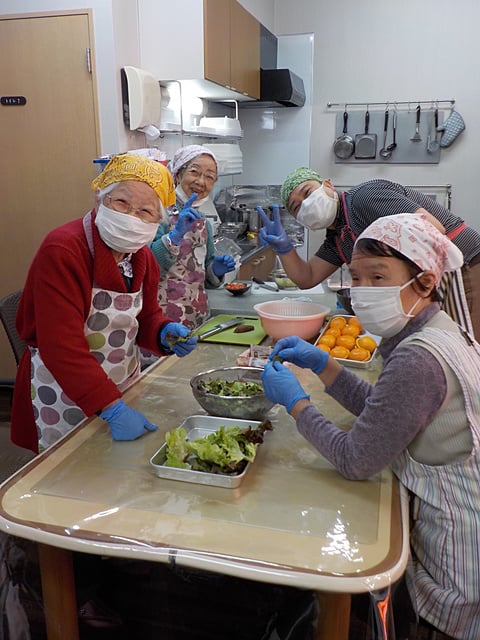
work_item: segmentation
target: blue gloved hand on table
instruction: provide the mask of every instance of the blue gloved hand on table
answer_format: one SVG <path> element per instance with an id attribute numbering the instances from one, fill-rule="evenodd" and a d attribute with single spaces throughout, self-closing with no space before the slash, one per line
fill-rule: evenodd
<path id="1" fill-rule="evenodd" d="M 270 360 L 277 356 L 300 367 L 310 369 L 317 374 L 321 373 L 324 369 L 328 361 L 329 357 L 328 353 L 317 347 L 296 336 L 290 336 L 281 339 L 276 343 L 270 355 Z"/>
<path id="2" fill-rule="evenodd" d="M 233 271 L 236 267 L 235 260 L 232 256 L 227 254 L 220 256 L 215 256 L 213 261 L 212 266 L 213 271 L 217 277 L 221 278 L 225 273 Z"/>
<path id="3" fill-rule="evenodd" d="M 279 254 L 285 254 L 290 252 L 293 248 L 293 244 L 283 227 L 282 227 L 278 205 L 273 205 L 273 221 L 269 218 L 260 206 L 257 206 L 256 209 L 259 214 L 263 224 L 259 232 L 262 242 L 270 246 Z"/>
<path id="4" fill-rule="evenodd" d="M 162 348 L 171 353 L 173 353 L 179 357 L 183 357 L 189 354 L 196 346 L 198 340 L 196 336 L 192 336 L 190 329 L 180 323 L 170 322 L 163 326 L 159 335 L 159 342 Z"/>
<path id="5" fill-rule="evenodd" d="M 110 431 L 113 439 L 120 441 L 125 441 L 137 439 L 143 435 L 148 431 L 156 431 L 158 427 L 149 422 L 143 414 L 125 404 L 123 400 L 119 401 L 100 412 L 99 416 L 109 424 Z"/>
<path id="6" fill-rule="evenodd" d="M 198 194 L 194 193 L 187 201 L 180 213 L 176 224 L 173 230 L 169 232 L 168 236 L 173 244 L 178 245 L 181 241 L 183 237 L 192 227 L 196 220 L 202 217 L 199 212 L 192 208 L 192 204 L 196 199 Z"/>
<path id="7" fill-rule="evenodd" d="M 310 400 L 310 396 L 306 393 L 298 381 L 294 373 L 277 360 L 266 364 L 261 377 L 265 393 L 270 401 L 284 405 L 289 413 L 298 400 L 305 399 Z"/>

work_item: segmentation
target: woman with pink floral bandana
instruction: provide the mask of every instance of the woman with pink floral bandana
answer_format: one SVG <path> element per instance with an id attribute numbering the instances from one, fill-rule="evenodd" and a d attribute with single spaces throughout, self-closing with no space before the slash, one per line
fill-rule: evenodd
<path id="1" fill-rule="evenodd" d="M 422 215 L 399 214 L 376 219 L 356 240 L 350 265 L 352 307 L 364 329 L 384 337 L 378 349 L 383 359 L 382 371 L 375 386 L 366 381 L 318 348 L 294 336 L 281 339 L 276 344 L 261 378 L 269 400 L 283 404 L 295 420 L 298 431 L 349 480 L 365 480 L 389 465 L 408 490 L 411 498 L 411 553 L 414 591 L 413 601 L 421 618 L 440 631 L 458 640 L 479 640 L 480 630 L 480 346 L 441 309 L 437 300 L 437 287 L 444 272 L 458 270 L 464 261 L 461 251 Z M 293 372 L 282 361 L 311 369 L 325 386 L 325 391 L 355 416 L 351 430 L 340 429 L 313 405 Z"/>

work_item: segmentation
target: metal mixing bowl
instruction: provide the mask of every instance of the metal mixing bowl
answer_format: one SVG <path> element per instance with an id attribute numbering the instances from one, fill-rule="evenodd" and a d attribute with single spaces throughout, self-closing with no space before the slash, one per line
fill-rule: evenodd
<path id="1" fill-rule="evenodd" d="M 253 382 L 261 385 L 261 368 L 233 366 L 208 370 L 197 374 L 191 378 L 190 383 L 193 394 L 198 403 L 211 415 L 249 420 L 263 420 L 266 414 L 274 404 L 266 397 L 265 393 L 252 396 L 224 396 L 208 393 L 199 386 L 200 381 L 207 382 L 219 379 L 231 382 L 237 380 Z"/>

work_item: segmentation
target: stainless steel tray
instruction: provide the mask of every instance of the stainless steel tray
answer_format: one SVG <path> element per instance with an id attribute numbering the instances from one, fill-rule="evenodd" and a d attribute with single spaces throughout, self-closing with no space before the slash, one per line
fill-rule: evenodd
<path id="1" fill-rule="evenodd" d="M 246 475 L 251 466 L 249 462 L 241 473 L 229 475 L 223 474 L 214 474 L 200 471 L 164 466 L 166 455 L 166 442 L 151 458 L 150 463 L 158 476 L 167 479 L 227 488 L 234 488 L 238 487 Z M 250 427 L 255 429 L 259 427 L 262 422 L 201 415 L 194 415 L 185 419 L 179 426 L 185 428 L 189 439 L 198 439 L 218 430 L 221 426 L 228 427 L 236 426 L 246 430 Z"/>

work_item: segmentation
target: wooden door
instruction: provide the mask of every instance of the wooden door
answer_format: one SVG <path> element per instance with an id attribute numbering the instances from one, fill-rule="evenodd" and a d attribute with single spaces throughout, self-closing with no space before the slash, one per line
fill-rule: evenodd
<path id="1" fill-rule="evenodd" d="M 253 98 L 260 98 L 260 24 L 256 18 L 247 11 L 244 7 L 234 0 L 232 0 L 230 10 L 230 45 L 231 49 L 230 68 L 230 87 Z"/>
<path id="2" fill-rule="evenodd" d="M 230 86 L 230 0 L 204 0 L 204 75 L 206 79 L 226 87 Z"/>
<path id="3" fill-rule="evenodd" d="M 99 154 L 96 96 L 92 65 L 91 20 L 88 10 L 75 13 L 23 15 L 0 20 L 0 41 L 3 45 L 0 60 L 0 133 L 2 144 L 0 159 L 0 191 L 2 195 L 0 210 L 0 297 L 23 287 L 28 267 L 42 239 L 49 230 L 67 221 L 81 216 L 92 207 L 93 199 L 90 183 L 97 173 L 92 161 Z M 4 333 L 0 328 L 0 378 L 14 377 L 15 363 Z M 12 96 L 26 98 L 26 104 L 21 106 L 8 105 Z M 91 64 L 86 61 L 89 51 Z"/>

